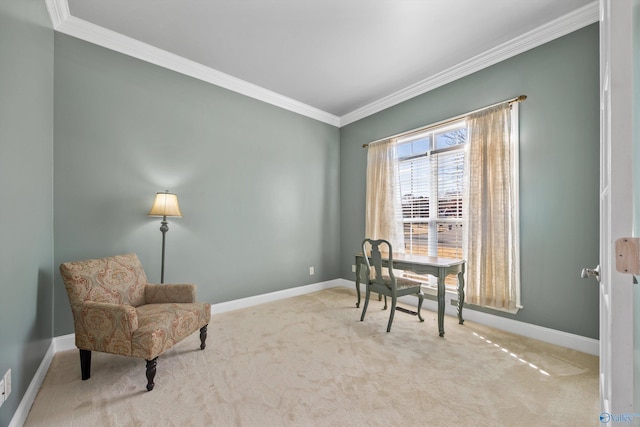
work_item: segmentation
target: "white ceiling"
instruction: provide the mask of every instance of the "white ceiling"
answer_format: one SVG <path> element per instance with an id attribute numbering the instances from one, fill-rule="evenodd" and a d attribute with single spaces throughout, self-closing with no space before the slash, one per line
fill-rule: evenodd
<path id="1" fill-rule="evenodd" d="M 150 46 L 205 67 L 191 66 L 263 93 L 256 98 L 274 96 L 284 102 L 339 120 L 324 120 L 344 125 L 345 117 L 366 115 L 367 108 L 403 93 L 405 98 L 415 95 L 427 81 L 437 85 L 436 79 L 473 58 L 487 58 L 491 52 L 509 47 L 501 56 L 517 54 L 514 41 L 527 38 L 527 46 L 549 40 L 531 40 L 541 28 L 549 28 L 550 22 L 562 22 L 571 31 L 597 20 L 597 4 L 591 0 L 179 0 L 46 0 L 56 29 L 91 41 L 91 35 L 105 29 Z M 62 10 L 69 7 L 56 22 L 52 8 Z M 561 36 L 556 28 L 546 38 Z"/>

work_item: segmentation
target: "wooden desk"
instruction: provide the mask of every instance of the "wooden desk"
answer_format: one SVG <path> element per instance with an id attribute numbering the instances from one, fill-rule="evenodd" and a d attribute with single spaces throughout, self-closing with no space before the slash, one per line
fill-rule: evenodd
<path id="1" fill-rule="evenodd" d="M 464 291 L 465 260 L 448 258 L 423 256 L 407 254 L 394 254 L 393 261 L 393 266 L 394 270 L 399 270 L 410 271 L 422 275 L 427 274 L 432 275 L 438 278 L 437 290 L 438 322 L 439 336 L 444 337 L 445 287 L 445 278 L 451 274 L 456 274 L 458 281 L 458 306 L 457 310 L 458 314 L 459 324 L 463 324 L 462 310 L 465 296 Z M 360 292 L 360 275 L 362 265 L 366 265 L 364 260 L 363 253 L 358 253 L 355 258 L 356 272 L 356 288 L 358 300 L 356 304 L 356 308 L 360 306 L 361 297 Z M 383 266 L 388 267 L 388 260 L 383 259 Z"/>

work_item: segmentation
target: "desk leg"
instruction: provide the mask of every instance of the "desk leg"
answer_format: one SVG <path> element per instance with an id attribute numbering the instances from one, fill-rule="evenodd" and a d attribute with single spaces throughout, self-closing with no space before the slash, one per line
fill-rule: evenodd
<path id="1" fill-rule="evenodd" d="M 465 297 L 464 286 L 464 270 L 462 270 L 457 274 L 458 278 L 458 314 L 459 324 L 463 324 L 464 320 L 462 314 L 463 306 Z"/>
<path id="2" fill-rule="evenodd" d="M 439 336 L 442 337 L 444 336 L 444 324 L 445 302 L 445 284 L 446 272 L 444 268 L 439 268 L 437 292 L 438 318 L 438 322 Z"/>
<path id="3" fill-rule="evenodd" d="M 356 269 L 355 273 L 356 277 L 355 282 L 357 297 L 356 308 L 359 308 L 360 303 L 361 299 L 360 288 L 360 278 L 361 266 L 356 257 Z"/>

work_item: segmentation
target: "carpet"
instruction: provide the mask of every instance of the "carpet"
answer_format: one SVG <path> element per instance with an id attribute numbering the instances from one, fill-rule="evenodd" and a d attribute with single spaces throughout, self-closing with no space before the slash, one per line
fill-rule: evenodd
<path id="1" fill-rule="evenodd" d="M 212 316 L 205 351 L 200 351 L 197 332 L 160 356 L 154 391 L 146 392 L 145 360 L 93 352 L 91 379 L 81 382 L 78 351 L 74 350 L 56 353 L 24 426 L 391 426 L 414 425 L 441 426 L 599 426 L 598 357 L 468 322 L 460 326 L 455 317 L 445 316 L 445 338 L 438 337 L 437 314 L 423 309 L 424 324 L 414 316 L 397 312 L 390 334 L 385 332 L 389 312 L 382 309 L 383 303 L 372 299 L 364 322 L 360 322 L 361 309 L 355 308 L 355 290 L 339 287 Z"/>

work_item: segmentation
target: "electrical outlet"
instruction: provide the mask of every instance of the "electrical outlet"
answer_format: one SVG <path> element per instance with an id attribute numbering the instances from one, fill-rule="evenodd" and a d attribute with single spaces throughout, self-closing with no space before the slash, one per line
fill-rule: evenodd
<path id="1" fill-rule="evenodd" d="M 10 369 L 5 373 L 4 378 L 0 379 L 0 406 L 6 401 L 8 397 L 11 392 L 11 371 Z"/>
<path id="2" fill-rule="evenodd" d="M 315 271 L 314 272 L 314 267 L 312 266 L 310 267 L 309 268 L 309 273 L 310 275 L 314 275 Z"/>
<path id="3" fill-rule="evenodd" d="M 12 386 L 11 377 L 11 369 L 10 369 L 5 373 L 4 377 L 5 389 L 5 400 L 8 398 L 12 390 L 11 391 Z"/>

